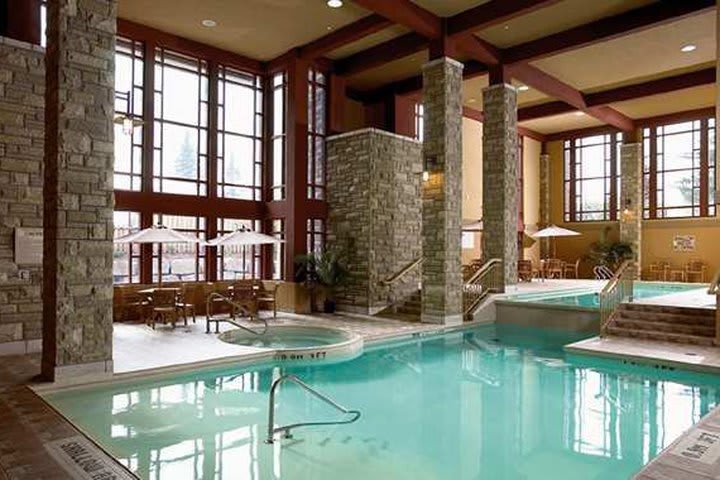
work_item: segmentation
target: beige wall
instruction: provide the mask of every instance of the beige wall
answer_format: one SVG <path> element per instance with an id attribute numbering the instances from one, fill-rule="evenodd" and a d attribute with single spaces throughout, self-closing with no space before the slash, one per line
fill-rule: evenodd
<path id="1" fill-rule="evenodd" d="M 482 219 L 482 123 L 472 119 L 463 118 L 463 219 Z M 536 232 L 536 227 L 539 220 L 539 159 L 541 151 L 541 142 L 525 137 L 523 149 L 523 174 L 524 178 L 523 203 L 525 222 L 528 233 Z M 468 263 L 473 259 L 482 257 L 481 242 L 481 233 L 475 233 L 474 249 L 463 249 L 463 262 Z M 526 248 L 524 253 L 525 258 L 539 260 L 539 242 L 530 248 Z"/>
<path id="2" fill-rule="evenodd" d="M 716 218 L 704 219 L 658 220 L 647 220 L 643 222 L 642 243 L 642 268 L 645 272 L 651 263 L 660 260 L 667 261 L 674 265 L 681 266 L 691 259 L 701 259 L 707 263 L 710 276 L 720 268 L 720 221 Z M 599 239 L 604 229 L 610 227 L 610 239 L 617 240 L 619 236 L 619 222 L 595 222 L 563 223 L 563 178 L 562 141 L 556 141 L 547 143 L 547 150 L 551 158 L 551 207 L 552 223 L 583 233 L 578 237 L 559 238 L 555 241 L 557 257 L 570 262 L 587 255 L 591 244 Z M 691 234 L 696 236 L 696 251 L 688 253 L 672 251 L 673 236 Z M 591 276 L 591 265 L 584 261 L 580 273 L 585 276 Z"/>

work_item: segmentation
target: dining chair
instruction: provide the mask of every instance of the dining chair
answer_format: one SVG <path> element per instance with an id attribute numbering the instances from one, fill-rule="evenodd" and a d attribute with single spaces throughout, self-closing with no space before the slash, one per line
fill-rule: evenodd
<path id="1" fill-rule="evenodd" d="M 158 317 L 163 324 L 170 322 L 174 328 L 179 319 L 178 310 L 176 306 L 178 291 L 176 288 L 158 288 L 153 290 L 150 296 L 151 306 L 151 314 L 149 320 L 154 330 Z M 187 318 L 184 323 L 187 325 Z"/>
<path id="2" fill-rule="evenodd" d="M 563 263 L 563 278 L 570 278 L 579 279 L 579 273 L 580 259 L 578 258 L 574 263 L 566 262 Z"/>
<path id="3" fill-rule="evenodd" d="M 271 306 L 273 313 L 273 318 L 277 318 L 277 306 L 276 295 L 278 287 L 278 283 L 276 282 L 265 282 L 261 280 L 255 280 L 254 282 L 256 293 L 256 298 L 259 305 L 266 305 Z M 268 288 L 266 283 L 271 283 L 272 287 Z"/>
<path id="4" fill-rule="evenodd" d="M 707 269 L 707 265 L 702 260 L 696 259 L 691 259 L 685 266 L 685 279 L 687 282 L 691 282 L 695 280 L 699 283 L 705 283 Z"/>
<path id="5" fill-rule="evenodd" d="M 176 299 L 176 307 L 180 313 L 182 313 L 186 326 L 188 322 L 188 314 L 192 315 L 192 320 L 194 324 L 196 321 L 195 304 L 188 302 L 189 295 L 188 294 L 189 289 L 187 284 L 182 284 L 180 291 Z"/>

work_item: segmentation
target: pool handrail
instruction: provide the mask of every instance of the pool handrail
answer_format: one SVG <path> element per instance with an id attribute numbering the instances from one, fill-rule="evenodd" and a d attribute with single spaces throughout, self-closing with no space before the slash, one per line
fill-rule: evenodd
<path id="1" fill-rule="evenodd" d="M 292 438 L 291 429 L 309 426 L 336 425 L 348 424 L 353 423 L 359 419 L 361 415 L 361 411 L 346 408 L 302 381 L 296 376 L 292 374 L 285 374 L 274 380 L 270 388 L 269 403 L 269 412 L 267 436 L 265 444 L 273 444 L 275 433 L 284 432 L 283 438 L 289 439 Z M 343 414 L 354 415 L 349 419 L 334 421 L 303 422 L 274 427 L 275 415 L 275 397 L 276 391 L 280 384 L 286 381 L 290 381 L 298 385 L 306 391 Z"/>
<path id="2" fill-rule="evenodd" d="M 720 294 L 720 270 L 718 270 L 718 272 L 714 275 L 713 279 L 710 284 L 708 289 L 707 292 L 709 295 L 715 295 Z"/>
<path id="3" fill-rule="evenodd" d="M 710 295 L 716 295 L 715 334 L 715 339 L 714 341 L 715 345 L 720 345 L 720 270 L 718 270 L 714 276 L 712 281 L 708 289 L 707 293 Z"/>
<path id="4" fill-rule="evenodd" d="M 622 263 L 613 276 L 599 293 L 600 313 L 600 335 L 603 336 L 606 332 L 608 325 L 619 305 L 627 299 L 632 301 L 634 281 L 637 273 L 637 268 L 636 263 L 632 260 L 627 260 Z"/>
<path id="5" fill-rule="evenodd" d="M 477 306 L 481 304 L 491 293 L 504 293 L 503 260 L 496 258 L 492 258 L 485 262 L 463 285 L 463 316 L 468 317 L 472 315 Z"/>
<path id="6" fill-rule="evenodd" d="M 245 307 L 235 302 L 228 297 L 217 292 L 212 292 L 208 294 L 206 301 L 206 333 L 210 333 L 210 322 L 215 321 L 217 325 L 221 320 L 241 329 L 257 336 L 261 336 L 267 333 L 269 326 L 267 320 L 258 315 L 257 317 L 264 323 L 263 330 L 259 332 L 245 326 L 231 319 L 212 319 L 211 310 L 212 299 L 216 298 L 240 310 L 245 310 Z"/>

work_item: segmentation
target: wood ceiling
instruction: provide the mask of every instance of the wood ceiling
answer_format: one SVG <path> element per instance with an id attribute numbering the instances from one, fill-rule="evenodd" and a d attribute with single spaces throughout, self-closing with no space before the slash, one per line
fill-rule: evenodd
<path id="1" fill-rule="evenodd" d="M 530 90 L 519 93 L 521 124 L 544 134 L 607 123 L 621 129 L 631 129 L 634 119 L 715 105 L 716 13 L 714 0 L 604 0 L 596 3 L 583 0 L 345 0 L 343 8 L 331 9 L 321 0 L 206 0 L 200 3 L 190 0 L 119 0 L 119 17 L 266 62 L 298 47 L 300 54 L 307 58 L 326 57 L 333 61 L 336 71 L 346 76 L 348 86 L 355 95 L 368 100 L 392 93 L 406 94 L 415 92 L 422 82 L 418 77 L 430 47 L 466 62 L 465 105 L 481 111 L 482 90 L 488 83 L 487 69 L 518 85 L 528 85 Z M 211 29 L 201 26 L 204 19 L 217 20 L 218 26 Z M 696 50 L 685 54 L 679 50 L 685 44 L 695 44 Z"/>

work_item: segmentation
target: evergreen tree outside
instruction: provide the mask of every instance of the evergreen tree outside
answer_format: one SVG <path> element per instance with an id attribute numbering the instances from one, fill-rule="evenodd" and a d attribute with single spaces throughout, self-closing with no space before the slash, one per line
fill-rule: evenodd
<path id="1" fill-rule="evenodd" d="M 174 167 L 174 175 L 182 178 L 193 179 L 197 178 L 197 152 L 195 147 L 191 141 L 189 132 L 186 132 L 179 152 L 175 160 Z"/>

